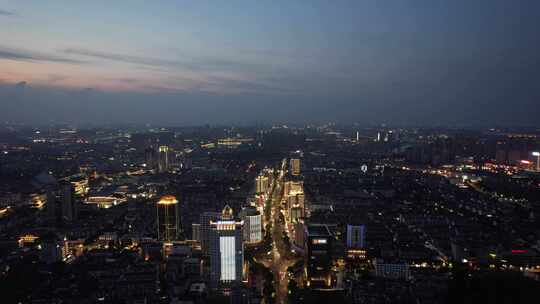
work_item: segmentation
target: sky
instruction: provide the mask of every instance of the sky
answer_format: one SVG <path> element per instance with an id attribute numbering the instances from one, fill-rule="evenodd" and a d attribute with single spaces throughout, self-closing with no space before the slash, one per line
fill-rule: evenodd
<path id="1" fill-rule="evenodd" d="M 441 0 L 283 1 L 135 1 L 31 1 L 0 0 L 0 110 L 0 120 L 33 124 L 52 123 L 146 123 L 172 125 L 215 124 L 220 123 L 245 124 L 261 122 L 323 122 L 327 121 L 416 125 L 539 125 L 540 108 L 540 1 L 530 0 Z"/>

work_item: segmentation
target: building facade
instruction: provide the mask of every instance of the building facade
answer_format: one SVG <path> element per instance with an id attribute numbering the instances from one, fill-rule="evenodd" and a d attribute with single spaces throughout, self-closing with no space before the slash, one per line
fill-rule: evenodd
<path id="1" fill-rule="evenodd" d="M 263 175 L 259 175 L 256 179 L 256 193 L 260 194 L 265 193 L 268 191 L 269 185 L 269 178 Z"/>
<path id="2" fill-rule="evenodd" d="M 201 227 L 200 223 L 192 223 L 192 240 L 194 240 L 200 242 L 201 240 Z"/>
<path id="3" fill-rule="evenodd" d="M 77 219 L 78 207 L 77 209 L 75 198 L 75 191 L 73 185 L 69 182 L 65 181 L 65 182 L 60 183 L 59 195 L 59 199 L 61 206 L 61 212 L 63 221 L 71 222 Z"/>
<path id="4" fill-rule="evenodd" d="M 364 248 L 366 247 L 365 240 L 365 226 L 363 225 L 347 225 L 347 248 L 351 249 L 352 248 L 357 249 Z"/>
<path id="5" fill-rule="evenodd" d="M 306 226 L 305 264 L 307 276 L 307 281 L 310 286 L 325 287 L 330 287 L 331 283 L 332 251 L 333 237 L 327 225 L 321 224 L 310 224 Z"/>
<path id="6" fill-rule="evenodd" d="M 249 206 L 251 207 L 244 207 L 240 213 L 240 217 L 243 222 L 243 238 L 245 243 L 249 244 L 253 244 L 258 243 L 262 241 L 262 215 L 258 212 L 256 208 Z"/>
<path id="7" fill-rule="evenodd" d="M 169 155 L 169 148 L 170 147 L 162 145 L 164 146 L 159 146 L 159 154 L 158 171 L 161 173 L 167 172 L 169 169 L 170 164 Z"/>
<path id="8" fill-rule="evenodd" d="M 212 225 L 209 223 L 217 221 L 220 217 L 222 215 L 218 212 L 205 212 L 200 215 L 200 236 L 199 234 L 200 240 L 202 253 L 207 256 L 209 253 L 209 244 L 210 232 Z"/>
<path id="9" fill-rule="evenodd" d="M 156 204 L 157 214 L 156 221 L 157 219 L 157 228 L 158 240 L 162 241 L 167 242 L 178 240 L 180 233 L 180 218 L 179 205 L 178 201 L 175 197 L 171 195 L 167 195 L 162 197 Z"/>
<path id="10" fill-rule="evenodd" d="M 220 218 L 216 221 L 211 222 L 211 227 L 209 241 L 210 264 L 211 268 L 210 273 L 210 279 L 213 286 L 226 285 L 241 282 L 243 278 L 243 254 L 244 256 L 243 242 L 242 223 L 235 220 L 232 214 L 232 210 L 229 206 L 225 206 Z"/>
<path id="11" fill-rule="evenodd" d="M 388 263 L 380 259 L 375 259 L 373 263 L 375 270 L 375 274 L 377 277 L 381 277 L 394 279 L 398 279 L 409 280 L 410 278 L 410 269 L 408 264 L 403 262 L 393 263 Z"/>
<path id="12" fill-rule="evenodd" d="M 297 158 L 293 158 L 291 159 L 290 160 L 290 171 L 293 176 L 299 176 L 301 172 L 300 161 L 301 160 Z"/>

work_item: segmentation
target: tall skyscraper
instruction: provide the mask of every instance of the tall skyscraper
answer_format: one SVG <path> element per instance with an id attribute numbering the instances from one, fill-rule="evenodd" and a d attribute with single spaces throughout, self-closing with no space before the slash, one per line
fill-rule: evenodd
<path id="1" fill-rule="evenodd" d="M 532 151 L 532 156 L 536 158 L 535 162 L 536 164 L 536 171 L 539 172 L 540 172 L 540 152 L 536 151 L 534 151 L 533 153 Z"/>
<path id="2" fill-rule="evenodd" d="M 243 255 L 244 253 L 242 235 L 242 222 L 235 221 L 233 214 L 233 210 L 227 205 L 223 210 L 219 219 L 215 222 L 211 222 L 211 226 L 209 242 L 211 269 L 210 278 L 213 285 L 233 283 L 242 281 L 243 276 Z"/>
<path id="3" fill-rule="evenodd" d="M 365 248 L 365 226 L 363 225 L 347 225 L 347 246 L 350 250 L 351 248 L 355 249 L 360 249 Z"/>
<path id="4" fill-rule="evenodd" d="M 260 214 L 255 207 L 248 206 L 250 207 L 245 207 L 241 210 L 240 214 L 240 218 L 243 222 L 243 239 L 245 243 L 251 243 L 249 244 L 257 243 L 262 241 L 262 218 Z"/>
<path id="5" fill-rule="evenodd" d="M 174 196 L 170 195 L 166 195 L 161 198 L 156 204 L 157 214 L 157 224 L 158 240 L 168 242 L 172 241 L 177 240 L 180 234 L 180 217 L 178 200 Z"/>
<path id="6" fill-rule="evenodd" d="M 75 191 L 73 186 L 69 181 L 64 181 L 60 183 L 59 195 L 59 199 L 61 207 L 61 216 L 63 221 L 71 222 L 77 219 L 78 210 L 75 199 Z"/>
<path id="7" fill-rule="evenodd" d="M 220 218 L 221 214 L 218 212 L 205 212 L 200 215 L 200 237 L 201 249 L 204 255 L 208 255 L 209 251 L 209 238 L 211 226 L 210 222 L 214 222 L 216 221 Z"/>
<path id="8" fill-rule="evenodd" d="M 297 176 L 300 175 L 301 169 L 300 163 L 300 159 L 296 158 L 292 158 L 291 160 L 290 158 L 290 171 L 293 176 Z"/>
<path id="9" fill-rule="evenodd" d="M 330 279 L 332 262 L 332 240 L 333 238 L 327 226 L 323 224 L 309 224 L 306 230 L 305 247 L 306 251 L 305 256 L 305 261 L 308 283 L 308 285 L 326 287 L 330 287 L 331 283 Z"/>
<path id="10" fill-rule="evenodd" d="M 164 145 L 159 147 L 159 156 L 158 169 L 160 173 L 163 173 L 168 171 L 169 169 L 169 147 Z"/>

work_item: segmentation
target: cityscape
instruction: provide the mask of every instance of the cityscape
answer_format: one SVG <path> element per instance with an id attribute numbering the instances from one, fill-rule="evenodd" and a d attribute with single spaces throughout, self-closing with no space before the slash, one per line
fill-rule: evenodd
<path id="1" fill-rule="evenodd" d="M 0 304 L 282 304 L 311 303 L 385 304 L 537 303 L 540 286 L 540 30 L 540 2 L 524 0 L 518 4 L 503 0 L 453 1 L 249 1 L 66 1 L 0 1 Z"/>
<path id="2" fill-rule="evenodd" d="M 216 127 L 135 130 L 130 128 L 108 129 L 38 128 L 4 131 L 1 156 L 2 188 L 0 221 L 2 294 L 17 303 L 310 303 L 320 299 L 345 303 L 416 303 L 463 302 L 498 295 L 481 288 L 493 280 L 503 292 L 533 292 L 540 276 L 539 199 L 540 188 L 539 131 L 490 129 L 478 131 L 325 125 L 318 126 Z"/>

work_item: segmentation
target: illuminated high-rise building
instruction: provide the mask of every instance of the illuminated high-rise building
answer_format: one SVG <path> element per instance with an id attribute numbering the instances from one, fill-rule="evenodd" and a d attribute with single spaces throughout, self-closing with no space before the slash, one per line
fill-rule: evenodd
<path id="1" fill-rule="evenodd" d="M 332 256 L 332 240 L 333 238 L 327 226 L 323 224 L 310 224 L 306 226 L 305 244 L 305 263 L 308 285 L 324 287 L 330 287 L 331 283 L 330 274 L 331 276 Z"/>
<path id="2" fill-rule="evenodd" d="M 211 269 L 210 278 L 213 285 L 234 283 L 242 281 L 243 277 L 243 257 L 244 253 L 242 231 L 243 222 L 239 222 L 234 219 L 232 209 L 227 205 L 223 210 L 219 219 L 215 222 L 211 222 L 211 226 L 209 242 L 209 246 Z"/>
<path id="3" fill-rule="evenodd" d="M 347 240 L 346 238 L 348 248 L 359 249 L 361 249 L 365 248 L 365 226 L 363 225 L 347 225 L 347 236 L 346 234 Z"/>
<path id="4" fill-rule="evenodd" d="M 158 170 L 160 173 L 167 172 L 169 169 L 169 148 L 170 147 L 162 145 L 164 146 L 159 146 L 159 155 L 158 153 L 159 159 L 158 166 Z"/>
<path id="5" fill-rule="evenodd" d="M 254 207 L 248 206 L 250 207 L 245 207 L 241 210 L 240 214 L 240 218 L 243 222 L 243 238 L 245 243 L 249 243 L 253 244 L 262 241 L 262 217 L 259 211 Z"/>
<path id="6" fill-rule="evenodd" d="M 259 175 L 256 179 L 256 193 L 264 193 L 268 191 L 269 185 L 269 179 L 268 177 L 263 175 Z"/>
<path id="7" fill-rule="evenodd" d="M 284 194 L 287 196 L 293 196 L 298 194 L 303 193 L 303 182 L 301 181 L 288 181 L 284 183 Z"/>
<path id="8" fill-rule="evenodd" d="M 156 204 L 157 214 L 157 224 L 158 240 L 168 242 L 172 241 L 177 240 L 180 234 L 180 222 L 179 205 L 178 201 L 174 196 L 170 195 L 166 195 L 161 198 Z"/>
<path id="9" fill-rule="evenodd" d="M 305 213 L 304 209 L 298 206 L 294 206 L 289 210 L 288 215 L 289 213 L 289 217 L 288 221 L 294 223 L 298 222 L 301 219 L 305 217 Z"/>
<path id="10" fill-rule="evenodd" d="M 296 158 L 292 158 L 291 160 L 290 158 L 290 171 L 292 175 L 296 176 L 300 175 L 301 170 L 300 163 L 300 159 Z"/>
<path id="11" fill-rule="evenodd" d="M 532 156 L 536 158 L 535 163 L 536 161 L 536 171 L 539 172 L 540 172 L 540 152 L 536 151 L 534 151 L 533 153 L 532 151 Z"/>

